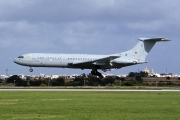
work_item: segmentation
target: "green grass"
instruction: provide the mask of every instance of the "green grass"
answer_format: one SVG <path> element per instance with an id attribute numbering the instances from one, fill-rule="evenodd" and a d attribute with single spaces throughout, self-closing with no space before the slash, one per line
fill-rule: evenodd
<path id="1" fill-rule="evenodd" d="M 180 92 L 52 92 L 48 91 L 44 92 L 37 92 L 31 91 L 33 92 L 23 91 L 0 91 L 0 120 L 37 120 L 41 119 L 46 120 L 52 119 L 53 120 L 133 120 L 145 120 L 143 119 L 150 120 L 176 120 L 180 119 Z"/>

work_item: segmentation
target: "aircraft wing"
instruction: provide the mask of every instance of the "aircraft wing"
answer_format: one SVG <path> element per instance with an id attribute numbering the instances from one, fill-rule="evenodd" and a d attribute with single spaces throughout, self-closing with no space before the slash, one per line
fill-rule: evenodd
<path id="1" fill-rule="evenodd" d="M 80 66 L 85 64 L 89 64 L 93 65 L 91 64 L 96 65 L 109 65 L 111 61 L 112 60 L 113 60 L 120 57 L 121 56 L 108 56 L 106 57 L 100 58 L 95 60 L 87 61 L 83 61 L 71 63 L 69 64 L 74 65 L 80 65 Z"/>

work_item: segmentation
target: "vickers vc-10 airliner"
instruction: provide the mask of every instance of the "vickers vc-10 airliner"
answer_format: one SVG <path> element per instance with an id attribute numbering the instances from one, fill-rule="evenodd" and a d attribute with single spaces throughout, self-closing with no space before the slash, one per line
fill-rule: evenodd
<path id="1" fill-rule="evenodd" d="M 100 69 L 104 71 L 104 72 L 108 70 L 114 69 L 118 69 L 123 67 L 132 65 L 146 63 L 145 59 L 148 54 L 156 42 L 163 41 L 170 41 L 166 38 L 139 38 L 139 41 L 135 47 L 125 52 L 107 55 L 84 54 L 62 54 L 42 53 L 31 53 L 22 55 L 17 58 L 15 58 L 14 62 L 20 65 L 26 66 L 30 67 L 29 71 L 31 72 L 33 71 L 32 67 L 51 67 L 70 68 L 88 69 L 92 69 L 91 74 L 93 75 L 102 77 L 101 73 L 96 70 Z"/>

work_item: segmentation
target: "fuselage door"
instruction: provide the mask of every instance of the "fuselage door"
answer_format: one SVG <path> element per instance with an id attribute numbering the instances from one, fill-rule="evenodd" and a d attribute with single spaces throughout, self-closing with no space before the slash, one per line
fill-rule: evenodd
<path id="1" fill-rule="evenodd" d="M 26 55 L 25 59 L 26 57 L 26 60 L 31 61 L 32 60 L 32 56 L 33 55 L 30 54 Z"/>
<path id="2" fill-rule="evenodd" d="M 67 60 L 66 56 L 62 56 L 62 61 L 65 62 L 66 62 L 66 58 Z"/>

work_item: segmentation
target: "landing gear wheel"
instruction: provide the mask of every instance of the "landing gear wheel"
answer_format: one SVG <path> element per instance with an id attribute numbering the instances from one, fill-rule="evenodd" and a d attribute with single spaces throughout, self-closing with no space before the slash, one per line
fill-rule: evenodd
<path id="1" fill-rule="evenodd" d="M 31 72 L 33 72 L 33 69 L 31 68 L 28 70 Z"/>
<path id="2" fill-rule="evenodd" d="M 97 75 L 98 76 L 101 78 L 103 78 L 103 75 L 99 72 L 96 73 Z"/>
<path id="3" fill-rule="evenodd" d="M 91 71 L 92 76 L 93 75 L 96 75 L 96 72 L 95 71 Z"/>
<path id="4" fill-rule="evenodd" d="M 95 76 L 98 76 L 99 78 L 103 78 L 103 76 L 100 72 L 96 71 L 91 71 L 91 74 Z"/>

